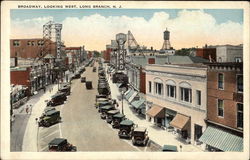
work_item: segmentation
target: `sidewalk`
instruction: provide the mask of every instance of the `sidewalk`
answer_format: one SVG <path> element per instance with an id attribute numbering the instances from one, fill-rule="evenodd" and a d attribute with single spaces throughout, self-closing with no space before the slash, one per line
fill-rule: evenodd
<path id="1" fill-rule="evenodd" d="M 37 140 L 38 130 L 38 126 L 35 119 L 41 116 L 41 115 L 43 111 L 46 106 L 46 104 L 45 100 L 48 100 L 52 95 L 56 93 L 58 89 L 58 85 L 57 84 L 53 84 L 46 88 L 46 92 L 41 91 L 36 95 L 33 97 L 23 106 L 21 107 L 25 107 L 27 103 L 29 106 L 31 103 L 32 107 L 31 113 L 27 124 L 26 129 L 24 135 L 22 147 L 22 151 L 31 152 L 37 152 Z M 25 109 L 20 108 L 19 111 L 19 113 L 21 113 L 25 112 Z M 49 91 L 49 87 L 50 89 L 52 86 L 53 88 L 52 92 Z"/>
<path id="2" fill-rule="evenodd" d="M 149 122 L 147 120 L 137 116 L 130 108 L 128 103 L 126 99 L 124 99 L 123 102 L 124 113 L 126 117 L 127 118 L 131 120 L 136 124 L 138 124 L 138 126 L 145 127 L 147 128 L 149 136 L 150 139 L 156 143 L 162 146 L 166 144 L 171 145 L 175 145 L 177 146 L 179 151 L 180 151 L 180 147 L 178 146 L 182 145 L 182 152 L 203 152 L 201 148 L 197 146 L 195 146 L 191 144 L 186 144 L 181 142 L 176 139 L 176 135 L 175 135 L 171 132 L 169 132 L 160 128 Z M 120 93 L 115 83 L 114 85 L 110 79 L 107 81 L 109 81 L 111 92 L 111 96 L 113 99 L 117 99 L 117 98 L 120 94 Z M 121 110 L 122 102 L 118 100 L 117 101 L 119 104 L 119 108 L 121 112 Z"/>

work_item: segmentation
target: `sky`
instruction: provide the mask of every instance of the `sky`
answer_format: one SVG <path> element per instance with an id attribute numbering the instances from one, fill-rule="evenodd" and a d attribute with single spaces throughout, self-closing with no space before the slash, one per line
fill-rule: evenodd
<path id="1" fill-rule="evenodd" d="M 104 50 L 106 46 L 113 38 L 114 40 L 117 33 L 126 33 L 130 30 L 139 44 L 156 49 L 160 49 L 163 44 L 163 33 L 166 28 L 170 31 L 170 45 L 176 49 L 191 47 L 201 47 L 206 44 L 210 45 L 229 44 L 237 45 L 243 43 L 243 10 L 239 9 L 71 9 L 38 9 L 34 10 L 30 9 L 15 9 L 11 11 L 11 38 L 41 38 L 43 31 L 43 25 L 52 20 L 63 25 L 62 32 L 62 39 L 67 47 L 78 46 L 85 45 L 86 50 Z"/>

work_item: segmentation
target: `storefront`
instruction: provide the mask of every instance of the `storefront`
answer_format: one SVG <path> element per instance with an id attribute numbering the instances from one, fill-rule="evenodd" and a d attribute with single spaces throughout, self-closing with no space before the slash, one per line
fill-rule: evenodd
<path id="1" fill-rule="evenodd" d="M 139 98 L 141 99 L 136 100 L 131 103 L 131 105 L 136 112 L 144 118 L 146 117 L 145 112 L 146 114 L 145 109 L 146 111 L 145 99 L 143 98 Z"/>
<path id="2" fill-rule="evenodd" d="M 191 118 L 188 116 L 178 113 L 177 113 L 173 120 L 170 123 L 171 126 L 175 128 L 175 129 L 178 134 L 179 138 L 186 140 L 190 140 L 191 130 Z"/>
<path id="3" fill-rule="evenodd" d="M 153 104 L 152 106 L 146 113 L 148 117 L 147 119 L 152 122 L 152 120 L 154 124 L 160 127 L 161 126 L 165 126 L 165 110 L 164 108 Z"/>
<path id="4" fill-rule="evenodd" d="M 225 130 L 212 126 L 208 126 L 207 128 L 199 139 L 199 141 L 200 141 L 206 144 L 206 150 L 213 151 L 238 152 L 242 152 L 243 150 L 243 138 L 241 137 L 228 132 Z"/>

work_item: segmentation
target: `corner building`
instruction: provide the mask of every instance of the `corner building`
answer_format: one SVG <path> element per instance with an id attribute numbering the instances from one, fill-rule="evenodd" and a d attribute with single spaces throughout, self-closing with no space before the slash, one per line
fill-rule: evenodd
<path id="1" fill-rule="evenodd" d="M 147 65 L 145 69 L 146 75 L 146 84 L 147 116 L 147 120 L 151 122 L 168 130 L 173 129 L 177 133 L 177 137 L 179 140 L 194 144 L 200 144 L 199 139 L 206 128 L 206 124 L 205 122 L 207 109 L 207 67 L 201 64 L 197 64 L 169 65 L 154 65 Z"/>

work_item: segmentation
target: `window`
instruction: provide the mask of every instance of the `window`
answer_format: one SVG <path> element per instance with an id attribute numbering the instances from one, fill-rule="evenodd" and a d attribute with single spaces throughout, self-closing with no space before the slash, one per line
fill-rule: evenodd
<path id="1" fill-rule="evenodd" d="M 200 90 L 196 90 L 197 101 L 197 105 L 201 105 L 201 91 Z"/>
<path id="2" fill-rule="evenodd" d="M 218 76 L 218 88 L 220 89 L 224 89 L 224 77 L 222 73 L 219 73 Z"/>
<path id="3" fill-rule="evenodd" d="M 16 40 L 13 41 L 13 46 L 20 46 L 20 41 Z"/>
<path id="4" fill-rule="evenodd" d="M 243 104 L 239 103 L 237 103 L 237 128 L 243 128 Z"/>
<path id="5" fill-rule="evenodd" d="M 168 85 L 167 86 L 167 96 L 172 98 L 176 98 L 176 86 Z"/>
<path id="6" fill-rule="evenodd" d="M 192 101 L 192 90 L 188 88 L 184 88 L 182 87 L 180 88 L 181 92 L 181 100 L 187 102 L 191 103 Z"/>
<path id="7" fill-rule="evenodd" d="M 32 46 L 35 46 L 35 42 L 33 41 L 31 42 Z"/>
<path id="8" fill-rule="evenodd" d="M 153 82 L 149 81 L 149 93 L 153 92 L 152 91 L 152 83 Z"/>
<path id="9" fill-rule="evenodd" d="M 163 95 L 163 84 L 161 83 L 155 82 L 155 93 L 159 95 Z"/>
<path id="10" fill-rule="evenodd" d="M 220 57 L 218 57 L 218 62 L 222 62 L 222 58 Z"/>
<path id="11" fill-rule="evenodd" d="M 243 75 L 237 75 L 237 91 L 239 92 L 243 92 Z"/>
<path id="12" fill-rule="evenodd" d="M 31 41 L 28 41 L 27 44 L 29 46 L 31 46 Z"/>
<path id="13" fill-rule="evenodd" d="M 241 57 L 235 57 L 235 62 L 242 62 L 242 61 Z"/>
<path id="14" fill-rule="evenodd" d="M 37 43 L 38 46 L 43 46 L 44 42 L 45 41 L 39 40 Z"/>
<path id="15" fill-rule="evenodd" d="M 224 115 L 224 107 L 223 100 L 219 99 L 218 100 L 217 104 L 218 112 L 218 116 L 219 116 L 223 117 Z"/>

